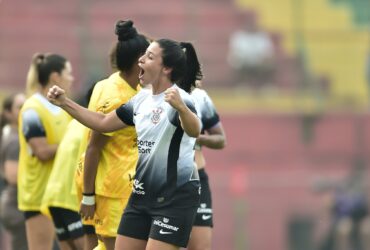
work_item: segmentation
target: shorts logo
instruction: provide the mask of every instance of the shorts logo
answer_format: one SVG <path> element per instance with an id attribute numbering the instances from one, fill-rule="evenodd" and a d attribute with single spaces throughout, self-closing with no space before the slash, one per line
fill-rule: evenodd
<path id="1" fill-rule="evenodd" d="M 200 214 L 205 214 L 212 215 L 213 211 L 212 212 L 212 208 L 207 208 L 207 203 L 201 203 L 199 208 L 198 206 L 197 213 Z"/>
<path id="2" fill-rule="evenodd" d="M 152 113 L 151 122 L 152 120 L 153 124 L 157 124 L 160 121 L 161 117 L 162 116 L 160 116 L 163 111 L 163 108 L 159 107 L 157 108 L 152 110 L 153 114 Z"/>
<path id="3" fill-rule="evenodd" d="M 163 222 L 159 220 L 155 220 L 153 221 L 153 225 L 155 225 L 161 228 L 160 233 L 161 234 L 170 234 L 178 231 L 179 229 L 180 228 L 173 225 L 168 224 L 169 220 L 168 218 L 164 217 L 163 220 Z"/>
<path id="4" fill-rule="evenodd" d="M 55 229 L 56 233 L 60 235 L 60 234 L 64 234 L 66 232 L 64 228 L 57 228 Z"/>
<path id="5" fill-rule="evenodd" d="M 207 220 L 211 218 L 213 216 L 211 215 L 202 215 L 202 220 Z"/>
<path id="6" fill-rule="evenodd" d="M 161 234 L 172 234 L 173 232 L 168 231 L 164 231 L 162 228 L 159 232 Z"/>
<path id="7" fill-rule="evenodd" d="M 71 232 L 75 230 L 82 229 L 83 227 L 83 225 L 81 221 L 77 221 L 77 222 L 72 223 L 68 225 L 68 231 Z"/>

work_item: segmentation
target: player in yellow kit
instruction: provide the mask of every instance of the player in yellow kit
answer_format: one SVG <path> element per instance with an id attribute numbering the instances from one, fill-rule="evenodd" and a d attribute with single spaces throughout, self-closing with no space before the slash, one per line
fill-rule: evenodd
<path id="1" fill-rule="evenodd" d="M 104 243 L 106 249 L 114 249 L 116 235 L 121 216 L 132 190 L 132 182 L 138 155 L 136 142 L 137 138 L 134 127 L 119 130 L 113 133 L 102 134 L 92 131 L 89 132 L 88 138 L 88 143 L 83 161 L 78 166 L 76 177 L 78 185 L 82 192 L 82 198 L 80 212 L 81 216 L 86 220 L 93 219 L 93 224 L 97 234 Z M 116 25 L 116 34 L 119 38 L 115 48 L 115 66 L 118 71 L 114 73 L 108 78 L 97 83 L 94 89 L 89 105 L 89 109 L 97 112 L 108 113 L 112 111 L 133 97 L 138 92 L 139 74 L 138 59 L 145 51 L 149 44 L 145 36 L 138 34 L 131 21 L 118 21 Z"/>
<path id="2" fill-rule="evenodd" d="M 54 224 L 60 247 L 62 250 L 67 249 L 67 250 L 72 249 L 83 250 L 83 237 L 84 233 L 81 218 L 78 213 L 79 207 L 77 196 L 71 192 L 74 187 L 73 179 L 79 158 L 79 149 L 81 138 L 85 127 L 74 119 L 69 124 L 66 132 L 61 142 L 57 151 L 52 171 L 50 175 L 42 203 L 44 208 L 50 211 Z"/>
<path id="3" fill-rule="evenodd" d="M 26 220 L 26 229 L 28 245 L 30 250 L 50 250 L 54 239 L 54 229 L 51 220 L 41 213 L 41 204 L 45 189 L 54 161 L 56 151 L 70 120 L 70 116 L 60 108 L 50 103 L 45 97 L 49 88 L 53 85 L 63 86 L 68 90 L 73 80 L 71 64 L 64 57 L 54 54 L 36 54 L 33 58 L 28 77 L 28 86 L 36 86 L 36 92 L 27 99 L 20 112 L 19 121 L 19 132 L 20 150 L 19 163 L 18 186 L 18 205 L 20 210 L 24 212 Z"/>

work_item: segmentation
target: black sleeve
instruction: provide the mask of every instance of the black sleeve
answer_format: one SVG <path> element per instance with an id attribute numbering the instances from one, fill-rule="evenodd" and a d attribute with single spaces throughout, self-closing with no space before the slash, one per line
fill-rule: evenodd
<path id="1" fill-rule="evenodd" d="M 134 117 L 133 103 L 130 101 L 116 109 L 116 113 L 117 115 L 126 125 L 133 126 L 135 126 L 133 117 Z"/>
<path id="2" fill-rule="evenodd" d="M 46 137 L 46 133 L 44 127 L 38 114 L 35 110 L 31 109 L 29 109 L 24 112 L 22 116 L 23 121 L 23 125 L 22 130 L 25 137 L 27 141 L 35 137 Z"/>
<path id="3" fill-rule="evenodd" d="M 219 116 L 215 111 L 212 116 L 206 117 L 208 116 L 202 116 L 202 121 L 204 131 L 205 130 L 209 129 L 216 125 L 216 124 L 220 122 Z"/>

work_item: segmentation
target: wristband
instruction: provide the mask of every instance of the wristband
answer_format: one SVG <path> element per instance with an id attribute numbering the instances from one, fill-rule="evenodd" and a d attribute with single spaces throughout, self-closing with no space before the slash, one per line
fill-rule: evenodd
<path id="1" fill-rule="evenodd" d="M 83 195 L 81 203 L 84 205 L 89 205 L 87 206 L 95 205 L 95 195 L 90 196 L 84 195 Z"/>
<path id="2" fill-rule="evenodd" d="M 94 196 L 95 194 L 95 192 L 91 192 L 93 193 L 82 193 L 82 195 L 87 196 Z"/>

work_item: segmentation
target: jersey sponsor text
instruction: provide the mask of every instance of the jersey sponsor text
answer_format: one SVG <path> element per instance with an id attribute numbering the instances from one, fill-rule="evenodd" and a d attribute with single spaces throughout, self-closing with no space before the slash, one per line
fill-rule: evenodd
<path id="1" fill-rule="evenodd" d="M 138 140 L 137 142 L 138 150 L 140 154 L 150 154 L 151 152 L 152 147 L 156 144 L 155 143 L 154 141 L 141 140 Z"/>

